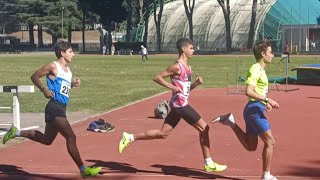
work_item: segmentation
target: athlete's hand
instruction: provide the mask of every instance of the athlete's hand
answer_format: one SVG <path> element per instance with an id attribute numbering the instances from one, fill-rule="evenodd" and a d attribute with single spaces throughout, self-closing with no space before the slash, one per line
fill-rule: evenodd
<path id="1" fill-rule="evenodd" d="M 42 89 L 42 91 L 45 97 L 48 98 L 48 99 L 53 97 L 54 95 L 52 91 L 51 91 L 46 87 Z"/>
<path id="2" fill-rule="evenodd" d="M 202 77 L 197 74 L 195 81 L 197 84 L 198 85 L 204 84 L 202 83 L 204 82 Z"/>
<path id="3" fill-rule="evenodd" d="M 174 94 L 178 93 L 182 93 L 183 92 L 181 88 L 176 86 L 172 86 L 171 89 Z"/>
<path id="4" fill-rule="evenodd" d="M 272 110 L 272 106 L 268 103 L 267 102 L 265 110 L 267 111 L 271 111 Z"/>
<path id="5" fill-rule="evenodd" d="M 275 101 L 274 100 L 269 98 L 268 103 L 269 104 L 273 107 L 271 108 L 275 108 L 278 109 L 279 108 L 279 104 Z"/>
<path id="6" fill-rule="evenodd" d="M 80 87 L 81 82 L 79 78 L 77 78 L 73 81 L 72 86 L 73 87 Z"/>

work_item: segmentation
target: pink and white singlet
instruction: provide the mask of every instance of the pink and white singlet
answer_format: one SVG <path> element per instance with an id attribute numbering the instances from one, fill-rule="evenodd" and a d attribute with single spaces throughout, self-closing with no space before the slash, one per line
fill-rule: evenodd
<path id="1" fill-rule="evenodd" d="M 172 94 L 172 96 L 170 102 L 170 106 L 173 108 L 183 107 L 187 105 L 188 105 L 188 100 L 191 84 L 192 71 L 190 65 L 189 67 L 189 71 L 183 64 L 179 63 L 178 63 L 180 67 L 181 71 L 180 76 L 178 77 L 171 77 L 171 81 L 173 85 L 181 88 L 183 92 L 182 93 L 178 93 Z"/>

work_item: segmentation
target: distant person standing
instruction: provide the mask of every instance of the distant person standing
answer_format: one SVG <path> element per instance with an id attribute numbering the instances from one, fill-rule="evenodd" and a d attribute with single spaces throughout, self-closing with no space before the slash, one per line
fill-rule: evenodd
<path id="1" fill-rule="evenodd" d="M 102 49 L 103 51 L 103 55 L 106 55 L 106 46 L 104 45 Z"/>
<path id="2" fill-rule="evenodd" d="M 287 41 L 284 47 L 283 52 L 283 53 L 287 55 L 288 61 L 289 64 L 290 62 L 290 57 L 289 59 L 290 52 L 288 43 Z M 282 58 L 281 62 L 283 60 Z"/>
<path id="3" fill-rule="evenodd" d="M 112 43 L 111 50 L 111 55 L 114 55 L 115 51 L 115 47 Z"/>
<path id="4" fill-rule="evenodd" d="M 316 47 L 316 43 L 315 42 L 311 42 L 312 49 L 315 49 Z"/>
<path id="5" fill-rule="evenodd" d="M 142 58 L 142 62 L 144 62 L 144 58 L 146 58 L 146 60 L 148 60 L 147 53 L 148 55 L 147 48 L 142 45 L 141 46 L 141 52 Z"/>
<path id="6" fill-rule="evenodd" d="M 200 48 L 200 47 L 201 46 L 197 45 L 197 53 L 199 56 L 200 52 L 199 54 Z"/>

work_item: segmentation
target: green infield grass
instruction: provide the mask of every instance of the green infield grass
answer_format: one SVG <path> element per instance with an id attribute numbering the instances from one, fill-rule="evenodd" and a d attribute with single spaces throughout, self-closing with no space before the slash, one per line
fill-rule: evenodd
<path id="1" fill-rule="evenodd" d="M 83 55 L 77 54 L 70 66 L 73 73 L 73 78 L 77 77 L 81 79 L 81 88 L 72 88 L 68 110 L 75 113 L 80 111 L 94 113 L 102 113 L 107 111 L 168 90 L 152 81 L 153 77 L 175 61 L 178 55 L 149 55 L 149 61 L 142 63 L 139 55 L 130 56 L 126 55 L 105 56 L 99 55 Z M 189 62 L 192 67 L 194 77 L 198 74 L 204 78 L 204 84 L 197 88 L 206 88 L 223 87 L 235 85 L 238 77 L 245 77 L 247 70 L 254 61 L 253 56 L 249 55 L 230 55 L 202 56 L 194 55 Z M 56 59 L 53 53 L 40 53 L 36 54 L 0 55 L 0 85 L 33 85 L 30 79 L 32 73 L 43 65 Z M 36 88 L 34 93 L 20 93 L 19 100 L 20 100 L 21 112 L 43 112 L 47 100 L 40 91 Z M 320 60 L 315 56 L 292 56 L 288 70 L 289 76 L 295 76 L 296 72 L 290 70 L 302 64 L 316 63 Z M 279 63 L 280 57 L 276 57 L 266 70 L 269 77 L 285 77 L 285 63 Z M 10 106 L 12 103 L 12 96 L 7 93 L 0 93 L 0 106 Z M 45 78 L 42 79 L 45 84 Z M 4 109 L 0 111 L 6 112 Z"/>

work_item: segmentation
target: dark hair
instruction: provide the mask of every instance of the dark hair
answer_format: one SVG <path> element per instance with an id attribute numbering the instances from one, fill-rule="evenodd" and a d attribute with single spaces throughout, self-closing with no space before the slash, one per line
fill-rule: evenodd
<path id="1" fill-rule="evenodd" d="M 256 61 L 260 60 L 262 58 L 262 54 L 260 53 L 264 52 L 265 53 L 268 47 L 271 47 L 271 43 L 267 40 L 263 40 L 259 42 L 254 46 L 253 50 Z"/>
<path id="2" fill-rule="evenodd" d="M 176 42 L 178 43 L 176 43 L 179 54 L 179 55 L 182 54 L 183 50 L 182 52 L 182 48 L 188 45 L 193 45 L 193 41 L 187 38 L 181 38 Z"/>
<path id="3" fill-rule="evenodd" d="M 59 59 L 61 56 L 62 58 L 61 51 L 66 52 L 66 50 L 72 48 L 71 44 L 68 42 L 62 40 L 58 40 L 56 44 L 54 45 L 54 49 L 56 57 Z"/>

